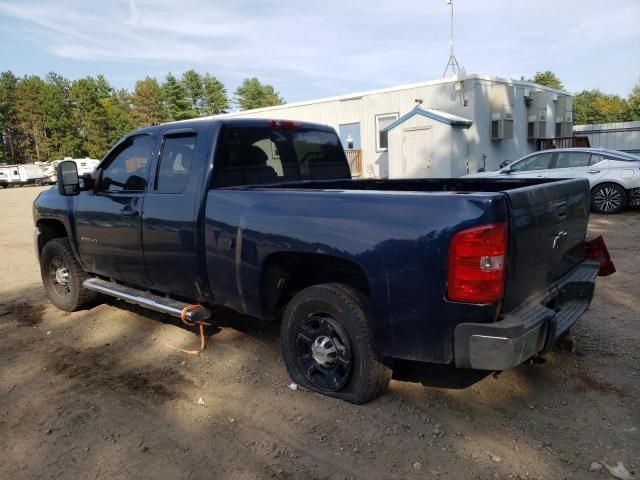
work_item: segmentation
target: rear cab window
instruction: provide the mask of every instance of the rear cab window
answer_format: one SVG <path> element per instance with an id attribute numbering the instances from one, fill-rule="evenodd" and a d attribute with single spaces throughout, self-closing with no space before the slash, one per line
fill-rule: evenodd
<path id="1" fill-rule="evenodd" d="M 176 194 L 183 192 L 189 180 L 191 172 L 196 142 L 196 134 L 188 134 L 184 135 L 166 136 L 163 142 L 156 175 L 155 190 L 156 193 Z"/>
<path id="2" fill-rule="evenodd" d="M 234 126 L 226 125 L 222 130 L 215 160 L 212 187 L 226 187 L 274 183 L 288 181 L 313 180 L 350 179 L 351 175 L 347 160 L 339 138 L 334 132 L 306 127 Z"/>

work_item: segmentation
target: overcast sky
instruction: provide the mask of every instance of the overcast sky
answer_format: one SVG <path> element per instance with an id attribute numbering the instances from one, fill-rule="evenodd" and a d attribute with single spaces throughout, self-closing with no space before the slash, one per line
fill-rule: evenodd
<path id="1" fill-rule="evenodd" d="M 168 71 L 178 74 L 190 68 L 218 76 L 231 92 L 245 77 L 254 76 L 273 85 L 289 102 L 440 78 L 448 59 L 449 8 L 445 0 L 396 0 L 383 2 L 352 0 L 295 1 L 221 0 L 0 0 L 0 70 L 12 69 L 16 74 L 43 74 L 53 70 L 73 79 L 102 72 L 114 85 L 131 89 L 136 81 L 147 75 L 163 78 Z M 519 78 L 532 76 L 536 71 L 550 69 L 556 72 L 570 92 L 595 88 L 625 96 L 640 79 L 640 0 L 529 0 L 454 0 L 456 57 L 467 72 Z"/>

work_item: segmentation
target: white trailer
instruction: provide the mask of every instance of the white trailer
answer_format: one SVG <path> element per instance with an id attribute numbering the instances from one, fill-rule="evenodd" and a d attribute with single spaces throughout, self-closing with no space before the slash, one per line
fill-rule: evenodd
<path id="1" fill-rule="evenodd" d="M 44 173 L 40 166 L 33 164 L 24 164 L 22 165 L 4 165 L 0 166 L 0 185 L 2 188 L 9 186 L 31 184 L 37 184 L 48 183 L 50 180 Z"/>
<path id="2" fill-rule="evenodd" d="M 78 175 L 81 176 L 87 173 L 92 174 L 99 164 L 100 160 L 88 158 L 77 158 L 65 157 L 63 161 L 72 161 L 77 164 Z M 52 182 L 56 182 L 56 167 L 62 160 L 55 160 L 49 163 L 43 168 L 46 176 L 50 178 Z"/>

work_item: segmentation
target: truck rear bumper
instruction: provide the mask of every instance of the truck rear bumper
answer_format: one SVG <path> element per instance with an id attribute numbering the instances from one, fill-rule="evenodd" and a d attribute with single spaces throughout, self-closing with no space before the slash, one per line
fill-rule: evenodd
<path id="1" fill-rule="evenodd" d="M 456 327 L 454 335 L 454 349 L 455 363 L 457 367 L 484 370 L 502 370 L 514 367 L 541 352 L 549 350 L 558 338 L 572 326 L 589 306 L 593 297 L 595 281 L 599 268 L 598 262 L 585 261 L 567 274 L 560 278 L 556 284 L 546 292 L 531 298 L 507 314 L 504 319 L 493 323 L 462 323 Z"/>

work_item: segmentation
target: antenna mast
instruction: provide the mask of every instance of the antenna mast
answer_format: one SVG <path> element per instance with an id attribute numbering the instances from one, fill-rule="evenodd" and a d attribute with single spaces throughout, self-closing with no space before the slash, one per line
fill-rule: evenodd
<path id="1" fill-rule="evenodd" d="M 450 56 L 443 75 L 443 78 L 447 77 L 448 72 L 450 71 L 452 76 L 453 76 L 460 72 L 461 69 L 455 56 L 454 51 L 454 42 L 453 19 L 453 0 L 447 0 L 447 2 L 450 6 L 450 42 L 449 40 L 450 48 Z"/>

